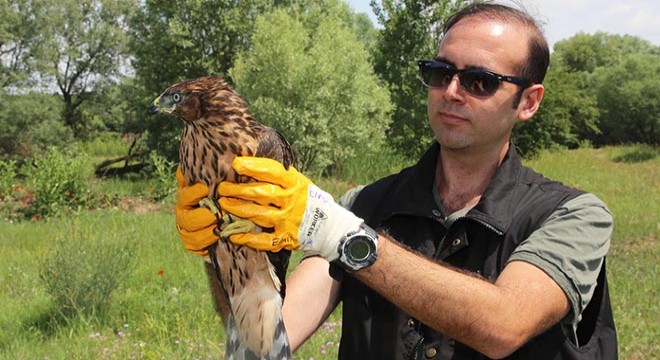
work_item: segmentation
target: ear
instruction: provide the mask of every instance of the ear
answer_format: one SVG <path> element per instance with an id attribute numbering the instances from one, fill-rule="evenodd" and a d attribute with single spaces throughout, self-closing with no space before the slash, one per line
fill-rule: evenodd
<path id="1" fill-rule="evenodd" d="M 518 115 L 518 119 L 521 121 L 526 121 L 532 118 L 539 108 L 544 94 L 544 86 L 541 84 L 535 84 L 524 90 L 524 91 L 517 109 Z"/>

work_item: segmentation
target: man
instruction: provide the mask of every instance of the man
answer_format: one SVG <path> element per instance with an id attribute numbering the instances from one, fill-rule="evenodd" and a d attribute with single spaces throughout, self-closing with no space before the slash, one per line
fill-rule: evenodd
<path id="1" fill-rule="evenodd" d="M 436 60 L 419 62 L 422 80 L 428 88 L 428 119 L 437 141 L 415 166 L 346 195 L 344 200 L 352 211 L 346 211 L 294 169 L 286 170 L 267 159 L 236 158 L 234 169 L 259 181 L 249 184 L 222 183 L 219 188 L 222 209 L 274 230 L 257 236 L 234 233 L 230 241 L 264 249 L 299 248 L 307 255 L 287 281 L 284 318 L 291 345 L 295 349 L 317 329 L 340 300 L 343 304 L 343 330 L 340 351 L 341 359 L 500 358 L 548 359 L 581 358 L 616 358 L 617 345 L 605 274 L 605 259 L 613 222 L 607 207 L 594 195 L 570 188 L 544 178 L 521 165 L 509 136 L 516 121 L 529 121 L 537 111 L 544 94 L 543 79 L 550 59 L 546 42 L 539 28 L 527 14 L 503 5 L 473 4 L 454 15 L 446 24 Z M 211 223 L 177 221 L 188 249 L 202 249 L 209 245 L 209 236 L 194 237 L 215 226 Z M 183 211 L 190 209 L 197 199 L 184 189 L 179 193 Z"/>

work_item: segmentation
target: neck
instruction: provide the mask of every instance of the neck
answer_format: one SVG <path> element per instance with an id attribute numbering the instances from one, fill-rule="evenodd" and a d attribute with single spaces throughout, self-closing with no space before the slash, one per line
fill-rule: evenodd
<path id="1" fill-rule="evenodd" d="M 477 204 L 495 172 L 507 153 L 508 143 L 490 151 L 475 153 L 468 153 L 464 151 L 454 151 L 450 149 L 441 148 L 436 165 L 436 184 L 447 215 L 469 206 L 473 206 Z"/>

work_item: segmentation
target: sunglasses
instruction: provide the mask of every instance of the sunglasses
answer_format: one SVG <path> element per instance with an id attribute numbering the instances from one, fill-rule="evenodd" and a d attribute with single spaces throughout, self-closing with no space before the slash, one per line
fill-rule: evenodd
<path id="1" fill-rule="evenodd" d="M 460 70 L 449 64 L 440 61 L 426 60 L 420 60 L 418 63 L 420 75 L 420 79 L 425 86 L 431 88 L 446 88 L 452 81 L 454 75 L 458 75 L 461 87 L 468 93 L 477 97 L 485 97 L 492 96 L 498 89 L 502 81 L 509 82 L 520 86 L 525 89 L 531 85 L 531 81 L 521 78 L 502 75 L 490 71 L 479 69 L 464 69 Z"/>

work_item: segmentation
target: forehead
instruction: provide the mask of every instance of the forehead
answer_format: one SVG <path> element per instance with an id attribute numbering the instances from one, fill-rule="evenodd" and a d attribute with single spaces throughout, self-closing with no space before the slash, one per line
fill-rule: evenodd
<path id="1" fill-rule="evenodd" d="M 511 75 L 528 56 L 529 48 L 530 29 L 526 26 L 519 23 L 509 22 L 502 20 L 473 17 L 461 20 L 452 27 L 443 38 L 439 48 L 438 57 L 452 63 L 459 68 L 466 68 L 470 67 L 483 68 L 493 71 Z"/>

